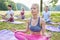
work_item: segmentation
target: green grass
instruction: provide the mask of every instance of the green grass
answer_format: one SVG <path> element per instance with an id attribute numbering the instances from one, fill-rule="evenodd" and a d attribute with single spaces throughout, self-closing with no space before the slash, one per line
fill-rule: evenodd
<path id="1" fill-rule="evenodd" d="M 25 29 L 26 28 L 26 24 L 23 24 L 17 25 L 4 22 L 0 22 L 0 30 L 6 29 L 11 30 L 11 28 L 16 28 L 17 30 L 21 29 Z M 52 12 L 51 18 L 52 16 L 52 21 L 56 22 L 60 22 L 60 16 L 59 18 L 60 14 L 60 13 L 55 13 L 57 12 L 53 13 Z M 52 35 L 53 33 L 51 40 L 60 40 L 60 33 L 53 32 Z M 31 16 L 30 12 L 26 12 L 25 14 L 26 18 L 29 18 Z M 15 11 L 15 15 L 19 15 L 20 12 L 19 11 Z M 5 11 L 0 11 L 0 14 L 4 14 L 3 13 L 5 14 Z M 0 18 L 1 20 L 1 15 Z M 18 20 L 21 21 L 23 20 Z"/>

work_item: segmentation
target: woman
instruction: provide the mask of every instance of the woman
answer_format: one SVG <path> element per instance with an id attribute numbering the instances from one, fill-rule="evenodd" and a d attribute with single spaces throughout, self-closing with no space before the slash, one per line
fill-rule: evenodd
<path id="1" fill-rule="evenodd" d="M 14 33 L 15 31 L 15 37 L 19 40 L 48 40 L 50 36 L 45 36 L 45 24 L 44 20 L 41 20 L 43 19 L 38 16 L 39 12 L 39 8 L 38 4 L 33 4 L 31 8 L 32 17 L 28 20 L 27 25 L 26 31 L 16 31 L 15 29 Z M 25 33 L 29 32 L 27 31 L 30 31 L 30 34 L 25 34 Z"/>
<path id="2" fill-rule="evenodd" d="M 21 19 L 24 19 L 25 17 L 24 13 L 25 13 L 24 8 L 23 7 L 21 12 L 20 16 L 21 14 Z"/>

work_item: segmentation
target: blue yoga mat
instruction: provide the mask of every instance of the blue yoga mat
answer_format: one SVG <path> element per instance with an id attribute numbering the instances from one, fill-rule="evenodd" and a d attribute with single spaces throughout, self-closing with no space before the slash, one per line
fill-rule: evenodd
<path id="1" fill-rule="evenodd" d="M 60 26 L 58 27 L 53 26 L 49 25 L 45 27 L 47 28 L 46 29 L 53 32 L 60 32 Z"/>
<path id="2" fill-rule="evenodd" d="M 17 40 L 15 37 L 13 32 L 9 30 L 4 30 L 6 29 L 0 31 L 0 40 Z"/>

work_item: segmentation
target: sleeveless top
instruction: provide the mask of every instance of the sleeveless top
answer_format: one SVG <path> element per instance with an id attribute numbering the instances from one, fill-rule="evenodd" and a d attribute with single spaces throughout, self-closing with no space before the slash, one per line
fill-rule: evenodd
<path id="1" fill-rule="evenodd" d="M 33 26 L 32 24 L 31 26 L 32 17 L 30 20 L 29 29 L 33 32 L 40 32 L 42 28 L 40 25 L 40 17 L 38 17 L 38 20 L 37 25 Z"/>
<path id="2" fill-rule="evenodd" d="M 21 15 L 24 15 L 24 12 L 21 12 Z"/>

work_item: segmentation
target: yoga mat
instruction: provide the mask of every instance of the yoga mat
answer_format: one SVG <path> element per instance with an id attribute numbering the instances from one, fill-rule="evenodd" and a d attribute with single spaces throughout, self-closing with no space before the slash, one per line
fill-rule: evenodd
<path id="1" fill-rule="evenodd" d="M 22 18 L 16 17 L 13 18 L 16 19 L 20 19 Z M 21 19 L 25 21 L 26 20 L 28 19 Z"/>
<path id="2" fill-rule="evenodd" d="M 46 29 L 53 32 L 60 32 L 60 28 L 58 27 L 53 26 L 49 25 L 48 26 L 47 24 Z"/>
<path id="3" fill-rule="evenodd" d="M 0 20 L 0 22 L 3 22 L 7 20 L 5 20 Z"/>
<path id="4" fill-rule="evenodd" d="M 10 23 L 15 24 L 22 24 L 26 22 L 15 21 L 14 22 L 10 22 Z"/>
<path id="5" fill-rule="evenodd" d="M 5 30 L 1 30 L 0 33 L 0 40 L 17 40 L 15 37 L 13 32 L 9 30 L 3 29 Z"/>
<path id="6" fill-rule="evenodd" d="M 26 22 L 15 21 L 13 22 L 9 22 L 7 23 L 18 24 L 22 24 Z M 0 20 L 0 22 L 3 22 L 7 20 L 5 20 Z"/>
<path id="7" fill-rule="evenodd" d="M 14 19 L 19 19 L 16 17 L 14 17 Z"/>
<path id="8" fill-rule="evenodd" d="M 25 21 L 28 19 L 21 19 Z"/>

